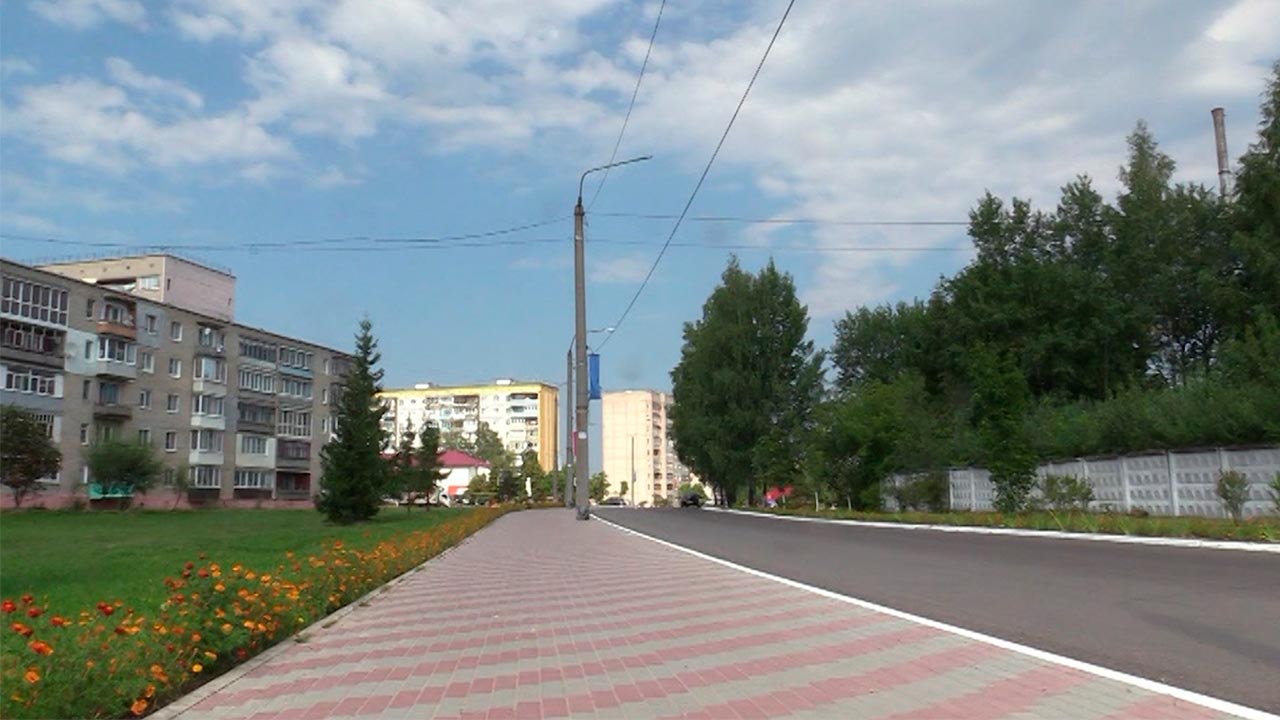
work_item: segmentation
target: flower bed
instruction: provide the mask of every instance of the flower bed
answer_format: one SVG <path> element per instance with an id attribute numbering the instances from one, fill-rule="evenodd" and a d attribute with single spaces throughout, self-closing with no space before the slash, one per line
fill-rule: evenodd
<path id="1" fill-rule="evenodd" d="M 100 600 L 93 608 L 73 611 L 29 594 L 0 601 L 0 612 L 8 627 L 0 631 L 0 679 L 3 685 L 0 715 L 7 718 L 110 717 L 145 714 L 391 580 L 455 544 L 516 507 L 478 508 L 435 526 L 383 540 L 367 549 L 353 548 L 336 539 L 320 552 L 301 557 L 289 551 L 275 567 L 250 567 L 201 555 L 183 564 L 175 575 L 164 580 L 165 600 L 154 608 L 130 607 L 119 601 Z"/>

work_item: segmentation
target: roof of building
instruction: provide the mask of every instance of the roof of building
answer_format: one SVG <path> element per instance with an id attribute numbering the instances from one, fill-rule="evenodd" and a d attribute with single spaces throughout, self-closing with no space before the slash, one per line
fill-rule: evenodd
<path id="1" fill-rule="evenodd" d="M 281 334 L 277 332 L 235 321 L 230 321 L 208 315 L 192 309 L 116 291 L 110 288 L 52 272 L 39 267 L 29 265 L 4 257 L 0 257 L 0 262 L 46 278 L 49 282 L 66 283 L 75 283 L 93 288 L 98 291 L 115 295 L 133 302 L 164 308 L 171 308 L 205 320 L 212 324 L 220 326 L 232 326 L 255 333 L 270 336 L 276 339 L 302 344 L 328 351 L 338 357 L 352 358 L 351 354 L 313 341 Z"/>
<path id="2" fill-rule="evenodd" d="M 214 265 L 208 262 L 180 255 L 170 251 L 163 251 L 159 252 L 128 254 L 123 255 L 109 254 L 98 256 L 93 255 L 42 262 L 38 266 L 82 265 L 86 263 L 99 262 L 113 262 L 123 260 L 160 258 L 171 259 L 200 267 L 207 270 L 235 279 L 235 275 L 230 269 Z"/>
<path id="3" fill-rule="evenodd" d="M 439 458 L 441 466 L 450 468 L 469 467 L 489 467 L 490 464 L 486 461 L 462 451 L 454 449 L 447 449 L 440 453 Z"/>
<path id="4" fill-rule="evenodd" d="M 378 394 L 382 396 L 398 396 L 413 397 L 478 394 L 482 392 L 504 392 L 539 391 L 543 390 L 556 391 L 557 385 L 543 381 L 529 381 L 513 380 L 509 383 L 499 382 L 480 384 L 475 383 L 469 384 L 451 385 L 428 383 L 418 383 L 416 387 L 400 388 L 386 388 Z"/>

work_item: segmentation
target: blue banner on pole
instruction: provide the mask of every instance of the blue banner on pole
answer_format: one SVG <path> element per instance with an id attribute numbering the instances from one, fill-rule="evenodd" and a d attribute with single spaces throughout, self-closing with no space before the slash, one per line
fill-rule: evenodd
<path id="1" fill-rule="evenodd" d="M 600 356 L 596 353 L 589 353 L 588 358 L 589 388 L 589 398 L 595 400 L 602 399 L 599 372 L 599 362 Z"/>

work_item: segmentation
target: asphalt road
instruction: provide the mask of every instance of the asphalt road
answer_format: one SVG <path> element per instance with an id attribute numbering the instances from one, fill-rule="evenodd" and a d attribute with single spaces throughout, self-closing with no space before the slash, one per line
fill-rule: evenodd
<path id="1" fill-rule="evenodd" d="M 1272 712 L 1280 712 L 1280 554 L 856 527 L 784 521 L 703 510 L 646 510 L 602 508 L 597 514 L 615 523 L 723 559 L 836 592 L 1074 658 Z"/>

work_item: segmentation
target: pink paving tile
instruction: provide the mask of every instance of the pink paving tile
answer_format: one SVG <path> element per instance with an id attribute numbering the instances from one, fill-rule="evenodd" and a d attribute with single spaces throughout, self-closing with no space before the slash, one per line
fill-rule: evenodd
<path id="1" fill-rule="evenodd" d="M 1168 696 L 1151 696 L 1132 703 L 1118 711 L 1107 716 L 1102 720 L 1168 720 L 1174 718 L 1181 720 L 1212 720 L 1223 717 L 1220 713 L 1203 707 L 1184 702 Z"/>
<path id="2" fill-rule="evenodd" d="M 515 716 L 516 720 L 541 720 L 542 716 L 542 707 L 540 702 L 536 701 L 524 701 L 518 703 L 515 709 Z"/>
<path id="3" fill-rule="evenodd" d="M 893 715 L 886 720 L 931 720 L 943 715 L 981 720 L 993 719 L 1028 708 L 1045 696 L 1062 692 L 1090 680 L 1083 673 L 1053 666 L 1041 666 L 1022 673 L 1014 677 L 991 682 L 975 691 L 957 698 L 945 699 L 915 711 Z"/>

